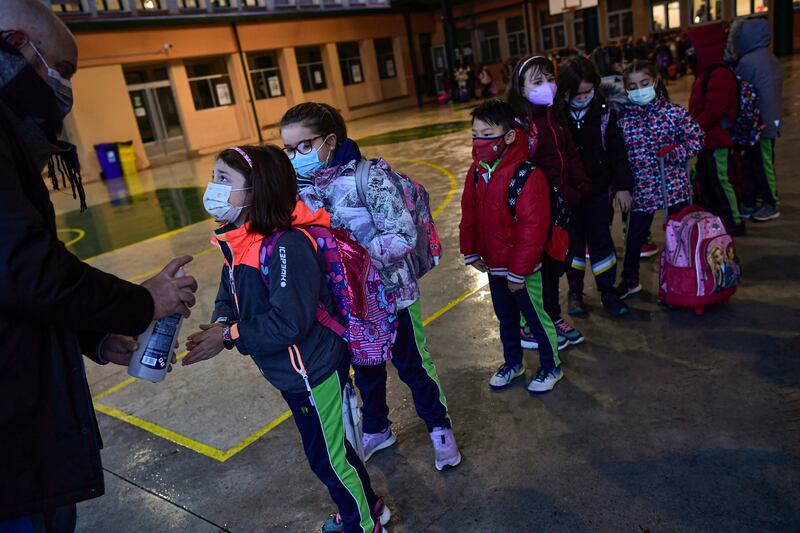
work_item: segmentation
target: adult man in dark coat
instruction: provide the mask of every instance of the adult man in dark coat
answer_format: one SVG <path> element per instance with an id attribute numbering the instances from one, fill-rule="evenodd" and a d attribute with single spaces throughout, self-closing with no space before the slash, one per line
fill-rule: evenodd
<path id="1" fill-rule="evenodd" d="M 77 54 L 75 39 L 55 15 L 38 0 L 2 0 L 0 12 L 0 531 L 74 531 L 76 502 L 99 496 L 105 491 L 99 451 L 101 444 L 81 353 L 101 364 L 111 362 L 126 366 L 137 344 L 134 337 L 142 333 L 152 320 L 180 312 L 187 316 L 194 302 L 195 280 L 191 277 L 174 278 L 179 268 L 190 261 L 191 257 L 176 258 L 160 274 L 138 286 L 119 279 L 81 262 L 57 239 L 54 210 L 41 172 L 47 162 L 55 184 L 57 167 L 84 204 L 75 147 L 57 139 L 72 102 L 70 78 L 76 70 Z"/>

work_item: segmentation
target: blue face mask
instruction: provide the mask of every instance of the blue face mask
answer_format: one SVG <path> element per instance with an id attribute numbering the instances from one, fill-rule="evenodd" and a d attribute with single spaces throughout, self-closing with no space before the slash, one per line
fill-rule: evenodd
<path id="1" fill-rule="evenodd" d="M 575 110 L 582 110 L 588 107 L 594 98 L 594 93 L 593 89 L 588 96 L 585 96 L 581 99 L 575 98 L 570 101 L 570 107 Z"/>
<path id="2" fill-rule="evenodd" d="M 318 150 L 324 145 L 327 140 L 327 137 L 320 146 L 320 147 L 313 149 L 307 154 L 301 154 L 297 152 L 291 162 L 293 167 L 298 175 L 304 177 L 309 177 L 309 175 L 318 170 L 325 168 L 328 162 L 326 158 L 325 162 L 320 161 Z M 328 160 L 332 153 L 331 151 L 328 156 Z"/>
<path id="3" fill-rule="evenodd" d="M 643 106 L 648 104 L 653 101 L 656 97 L 656 92 L 654 86 L 628 91 L 628 97 L 631 102 L 637 105 Z"/>

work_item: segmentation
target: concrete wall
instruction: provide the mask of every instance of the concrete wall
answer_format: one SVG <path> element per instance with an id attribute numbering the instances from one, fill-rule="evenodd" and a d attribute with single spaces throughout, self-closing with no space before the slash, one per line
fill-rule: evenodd
<path id="1" fill-rule="evenodd" d="M 73 111 L 68 117 L 66 123 L 68 134 L 77 147 L 84 174 L 88 177 L 99 175 L 100 170 L 93 146 L 98 143 L 133 139 L 138 164 L 141 169 L 150 165 L 144 150 L 121 66 L 117 64 L 99 67 L 81 68 L 72 79 L 75 101 Z"/>

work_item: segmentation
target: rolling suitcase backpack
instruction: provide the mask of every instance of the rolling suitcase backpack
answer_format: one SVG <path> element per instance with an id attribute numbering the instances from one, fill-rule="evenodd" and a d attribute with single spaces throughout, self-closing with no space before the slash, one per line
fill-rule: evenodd
<path id="1" fill-rule="evenodd" d="M 660 259 L 659 301 L 670 307 L 691 307 L 697 315 L 703 315 L 706 306 L 721 302 L 726 303 L 735 293 L 742 276 L 732 236 L 728 233 L 721 219 L 695 205 L 689 205 L 678 213 L 668 216 L 665 200 L 665 246 Z M 662 191 L 666 201 L 667 194 L 663 158 L 659 162 L 661 174 Z"/>

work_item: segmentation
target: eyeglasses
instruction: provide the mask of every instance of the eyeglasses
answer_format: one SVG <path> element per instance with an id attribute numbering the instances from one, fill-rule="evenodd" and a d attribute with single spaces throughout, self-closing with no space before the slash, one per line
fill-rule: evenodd
<path id="1" fill-rule="evenodd" d="M 286 146 L 285 145 L 283 149 L 286 154 L 290 160 L 293 160 L 298 153 L 301 155 L 306 155 L 310 153 L 313 149 L 313 141 L 314 141 L 323 137 L 322 135 L 320 135 L 307 139 L 301 140 L 295 147 Z"/>

